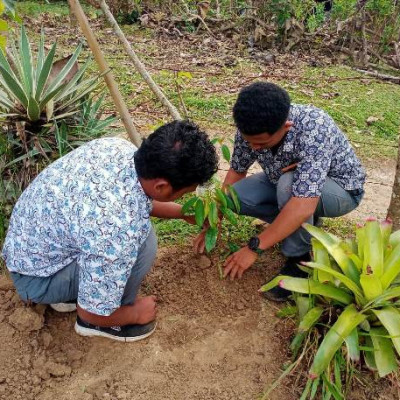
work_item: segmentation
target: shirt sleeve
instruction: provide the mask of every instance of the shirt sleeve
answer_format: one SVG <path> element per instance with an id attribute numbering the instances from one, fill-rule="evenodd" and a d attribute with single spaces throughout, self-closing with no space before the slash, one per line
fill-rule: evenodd
<path id="1" fill-rule="evenodd" d="M 78 261 L 80 267 L 78 304 L 87 311 L 99 315 L 108 316 L 121 306 L 121 301 L 128 278 L 137 259 L 139 250 L 149 232 L 147 224 L 133 226 L 129 224 L 125 225 L 118 224 L 97 230 L 91 227 L 81 233 L 85 240 L 83 250 L 79 256 Z"/>
<path id="2" fill-rule="evenodd" d="M 337 128 L 333 121 L 328 116 L 321 113 L 317 116 L 309 121 L 303 128 L 302 141 L 300 144 L 300 149 L 301 159 L 294 173 L 292 192 L 293 197 L 309 198 L 321 196 L 323 186 L 324 186 L 330 168 L 332 157 L 332 147 L 331 138 L 334 137 L 333 132 Z"/>
<path id="3" fill-rule="evenodd" d="M 235 172 L 242 173 L 247 171 L 256 160 L 257 156 L 254 150 L 250 146 L 247 141 L 245 141 L 238 130 L 235 137 L 234 148 L 233 153 L 231 159 L 231 167 Z"/>

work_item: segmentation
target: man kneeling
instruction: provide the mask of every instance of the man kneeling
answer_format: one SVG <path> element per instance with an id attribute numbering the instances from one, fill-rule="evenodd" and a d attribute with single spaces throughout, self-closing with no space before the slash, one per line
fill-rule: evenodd
<path id="1" fill-rule="evenodd" d="M 74 309 L 77 301 L 76 333 L 86 336 L 102 336 L 121 341 L 136 341 L 148 336 L 155 330 L 156 300 L 154 296 L 136 298 L 143 279 L 149 271 L 156 255 L 157 241 L 149 217 L 181 218 L 193 224 L 192 217 L 184 217 L 181 212 L 181 206 L 172 202 L 210 179 L 217 169 L 217 158 L 215 149 L 205 133 L 192 123 L 175 121 L 158 129 L 146 139 L 138 150 L 132 143 L 120 138 L 104 138 L 91 141 L 58 160 L 45 169 L 22 194 L 13 211 L 3 250 L 3 256 L 16 288 L 22 300 L 28 303 L 52 304 L 55 309 Z"/>

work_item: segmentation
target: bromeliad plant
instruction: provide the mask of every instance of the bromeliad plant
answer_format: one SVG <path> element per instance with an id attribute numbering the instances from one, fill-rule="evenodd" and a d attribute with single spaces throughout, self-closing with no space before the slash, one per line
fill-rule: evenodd
<path id="1" fill-rule="evenodd" d="M 291 344 L 291 349 L 296 359 L 304 343 L 317 342 L 307 384 L 303 393 L 302 399 L 313 398 L 320 387 L 324 399 L 332 396 L 336 399 L 344 399 L 344 382 L 350 375 L 348 374 L 361 359 L 381 377 L 397 371 L 400 352 L 400 282 L 398 278 L 400 271 L 400 230 L 391 234 L 392 224 L 388 219 L 380 223 L 370 218 L 364 225 L 357 228 L 354 239 L 343 240 L 316 227 L 305 224 L 305 228 L 312 236 L 313 262 L 304 263 L 304 267 L 309 273 L 308 279 L 285 276 L 278 276 L 259 290 L 265 292 L 278 285 L 298 294 L 296 300 L 299 318 L 298 331 Z M 320 335 L 324 339 L 319 343 Z"/>

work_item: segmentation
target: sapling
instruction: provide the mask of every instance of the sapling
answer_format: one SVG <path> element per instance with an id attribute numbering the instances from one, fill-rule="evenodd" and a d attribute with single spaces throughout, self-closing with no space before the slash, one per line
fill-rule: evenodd
<path id="1" fill-rule="evenodd" d="M 226 218 L 232 225 L 237 225 L 238 222 L 236 214 L 240 212 L 240 203 L 235 189 L 229 185 L 224 188 L 218 178 L 215 176 L 206 184 L 198 187 L 196 191 L 196 195 L 192 197 L 183 205 L 182 212 L 185 215 L 194 215 L 198 227 L 206 229 L 205 240 L 205 248 L 208 253 L 212 251 L 215 247 L 219 236 L 222 218 Z M 222 156 L 228 163 L 230 160 L 230 151 L 227 145 L 223 143 L 223 139 L 215 138 L 212 143 L 219 143 L 221 147 Z M 219 274 L 222 275 L 221 269 Z"/>

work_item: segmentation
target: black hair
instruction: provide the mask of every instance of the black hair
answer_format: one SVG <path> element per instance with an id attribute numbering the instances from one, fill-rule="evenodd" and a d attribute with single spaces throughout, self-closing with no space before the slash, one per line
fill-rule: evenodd
<path id="1" fill-rule="evenodd" d="M 146 179 L 164 178 L 170 183 L 174 190 L 178 190 L 196 184 L 202 184 L 208 181 L 218 169 L 218 159 L 215 147 L 212 144 L 205 132 L 201 131 L 198 126 L 191 122 L 187 121 L 174 121 L 160 127 L 145 139 L 135 154 L 135 166 L 139 177 Z"/>
<path id="2" fill-rule="evenodd" d="M 246 135 L 257 135 L 263 133 L 273 134 L 279 130 L 287 120 L 290 107 L 290 98 L 287 92 L 282 88 L 272 83 L 262 82 L 257 82 L 245 87 L 241 90 L 233 108 L 233 117 L 236 125 L 240 132 Z"/>

